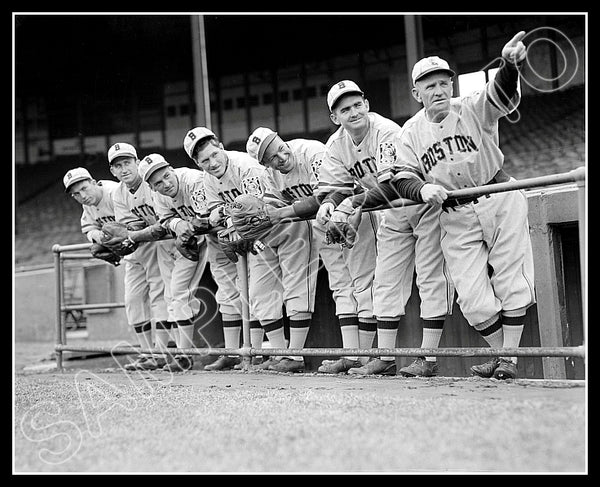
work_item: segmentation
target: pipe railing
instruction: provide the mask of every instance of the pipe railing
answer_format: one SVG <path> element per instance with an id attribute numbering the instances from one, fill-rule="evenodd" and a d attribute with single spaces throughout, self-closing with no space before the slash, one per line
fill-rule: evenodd
<path id="1" fill-rule="evenodd" d="M 496 348 L 480 347 L 449 347 L 429 349 L 421 348 L 404 348 L 382 349 L 310 348 L 296 349 L 254 348 L 250 346 L 247 264 L 247 256 L 241 256 L 237 263 L 242 299 L 242 348 L 169 348 L 167 353 L 206 356 L 237 355 L 242 357 L 243 370 L 249 370 L 251 356 L 322 356 L 329 357 L 352 356 L 374 357 L 385 356 L 398 356 L 495 357 L 509 356 L 524 357 L 572 357 L 585 358 L 585 346 Z M 52 248 L 54 256 L 56 295 L 56 308 L 55 317 L 56 335 L 55 346 L 57 369 L 63 370 L 63 351 L 70 351 L 129 354 L 162 354 L 166 351 L 157 348 L 143 349 L 138 346 L 99 346 L 67 345 L 66 340 L 66 332 L 62 315 L 64 311 L 124 307 L 125 303 L 103 303 L 68 305 L 63 305 L 63 274 L 62 261 L 70 259 L 90 259 L 91 255 L 70 253 L 83 250 L 89 250 L 92 244 L 79 244 L 63 245 L 55 244 Z M 584 237 L 585 184 L 586 172 L 584 166 L 568 172 L 451 191 L 449 197 L 454 198 L 476 197 L 502 192 L 570 183 L 577 183 L 578 197 L 579 230 L 580 240 Z M 399 199 L 391 202 L 387 205 L 364 209 L 363 211 L 373 211 L 422 204 L 411 200 Z M 581 283 L 585 286 L 585 266 L 584 243 L 580 241 L 580 253 Z M 586 334 L 586 314 L 584 308 L 584 345 Z M 582 301 L 585 306 L 585 293 L 582 287 Z M 281 223 L 303 220 L 293 218 Z"/>

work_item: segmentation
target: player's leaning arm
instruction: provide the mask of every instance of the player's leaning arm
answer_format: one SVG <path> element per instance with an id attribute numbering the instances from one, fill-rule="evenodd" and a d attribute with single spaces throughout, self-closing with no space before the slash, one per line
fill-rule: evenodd
<path id="1" fill-rule="evenodd" d="M 507 177 L 502 170 L 504 157 L 498 145 L 498 120 L 515 110 L 520 100 L 517 88 L 520 67 L 527 54 L 522 39 L 526 32 L 519 32 L 502 49 L 502 64 L 493 81 L 488 82 L 483 90 L 461 98 L 452 98 L 452 78 L 454 74 L 447 62 L 437 57 L 425 58 L 416 63 L 413 70 L 414 87 L 412 91 L 414 98 L 423 104 L 423 109 L 406 122 L 398 148 L 400 162 L 380 179 L 386 183 L 378 191 L 395 191 L 397 196 L 444 207 L 440 217 L 442 249 L 458 294 L 458 302 L 467 321 L 494 348 L 519 347 L 527 308 L 535 302 L 532 248 L 529 234 L 527 198 L 522 191 L 498 193 L 479 198 L 448 199 L 448 191 L 506 181 Z M 516 357 L 502 357 L 471 368 L 473 373 L 480 376 L 504 379 L 517 377 Z M 494 271 L 488 277 L 488 263 Z"/>

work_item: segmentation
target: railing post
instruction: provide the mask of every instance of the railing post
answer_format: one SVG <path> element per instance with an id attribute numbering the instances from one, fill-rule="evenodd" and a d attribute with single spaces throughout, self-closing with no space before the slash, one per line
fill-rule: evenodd
<path id="1" fill-rule="evenodd" d="M 578 219 L 579 241 L 580 271 L 582 308 L 583 326 L 583 343 L 585 347 L 587 343 L 587 334 L 586 282 L 586 218 L 586 197 L 585 193 L 586 185 L 585 179 L 577 180 L 578 200 Z"/>
<path id="2" fill-rule="evenodd" d="M 240 288 L 240 296 L 242 308 L 242 335 L 243 341 L 242 348 L 245 352 L 251 350 L 250 329 L 249 296 L 248 273 L 247 255 L 240 255 L 237 263 L 238 277 Z M 251 359 L 250 355 L 244 354 L 242 356 L 242 370 L 249 370 Z"/>
<path id="3" fill-rule="evenodd" d="M 56 244 L 52 247 L 54 259 L 55 279 L 55 343 L 60 346 L 65 344 L 63 338 L 64 338 L 63 329 L 62 308 L 63 288 L 62 281 L 62 265 L 60 251 L 60 245 Z M 56 365 L 59 372 L 63 372 L 63 359 L 62 350 L 55 348 Z"/>

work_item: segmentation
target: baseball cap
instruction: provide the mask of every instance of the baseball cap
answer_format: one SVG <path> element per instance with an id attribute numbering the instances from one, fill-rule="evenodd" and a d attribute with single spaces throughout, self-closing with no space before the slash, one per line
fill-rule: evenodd
<path id="1" fill-rule="evenodd" d="M 356 83 L 350 80 L 342 80 L 332 86 L 329 91 L 327 97 L 327 103 L 331 112 L 333 106 L 340 97 L 348 93 L 359 93 L 364 96 L 363 92 Z"/>
<path id="2" fill-rule="evenodd" d="M 131 144 L 120 142 L 115 144 L 111 146 L 108 152 L 108 158 L 109 164 L 112 164 L 113 160 L 118 157 L 125 156 L 134 156 L 137 160 L 137 153 L 135 148 Z"/>
<path id="3" fill-rule="evenodd" d="M 420 60 L 413 66 L 412 75 L 413 85 L 421 78 L 426 75 L 436 71 L 445 71 L 452 77 L 456 74 L 449 66 L 448 62 L 437 56 L 430 56 Z"/>
<path id="4" fill-rule="evenodd" d="M 261 161 L 268 146 L 278 134 L 271 129 L 263 127 L 258 127 L 250 136 L 246 145 L 246 150 L 249 155 L 261 162 Z"/>
<path id="5" fill-rule="evenodd" d="M 196 127 L 188 131 L 184 139 L 184 149 L 190 158 L 192 158 L 193 149 L 197 142 L 204 138 L 209 137 L 216 137 L 216 135 L 209 129 L 205 127 Z"/>
<path id="6" fill-rule="evenodd" d="M 65 192 L 68 192 L 69 187 L 75 183 L 87 179 L 93 179 L 91 175 L 88 170 L 82 167 L 78 167 L 72 169 L 67 172 L 63 178 L 63 183 L 65 187 Z"/>
<path id="7" fill-rule="evenodd" d="M 157 170 L 170 165 L 163 156 L 157 153 L 152 153 L 143 158 L 140 162 L 139 169 L 140 174 L 144 181 L 148 181 L 149 177 Z"/>

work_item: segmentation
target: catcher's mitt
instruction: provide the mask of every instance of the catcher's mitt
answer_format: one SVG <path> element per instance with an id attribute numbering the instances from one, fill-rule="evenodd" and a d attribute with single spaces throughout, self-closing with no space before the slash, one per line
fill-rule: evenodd
<path id="1" fill-rule="evenodd" d="M 234 201 L 231 205 L 228 212 L 230 216 L 233 226 L 241 238 L 253 241 L 261 238 L 267 235 L 273 226 L 269 213 L 268 206 L 261 198 L 248 194 L 243 194 L 236 197 Z"/>
<path id="2" fill-rule="evenodd" d="M 93 243 L 90 248 L 90 252 L 93 257 L 103 260 L 115 266 L 119 265 L 122 257 L 118 255 L 111 251 L 109 248 L 97 243 Z"/>
<path id="3" fill-rule="evenodd" d="M 337 221 L 329 220 L 326 226 L 326 244 L 337 243 L 342 245 L 340 246 L 351 249 L 357 241 L 358 235 L 357 231 L 361 220 L 362 214 L 361 208 L 357 208 L 347 219 L 346 221 Z"/>
<path id="4" fill-rule="evenodd" d="M 108 222 L 103 225 L 102 230 L 103 236 L 101 240 L 102 244 L 116 254 L 120 256 L 125 256 L 134 252 L 137 248 L 139 244 L 132 241 L 129 237 L 129 230 L 126 225 L 116 222 Z"/>
<path id="5" fill-rule="evenodd" d="M 175 237 L 175 245 L 181 255 L 187 259 L 195 262 L 199 261 L 200 249 L 200 245 L 196 237 L 192 237 L 187 240 L 180 236 Z"/>

